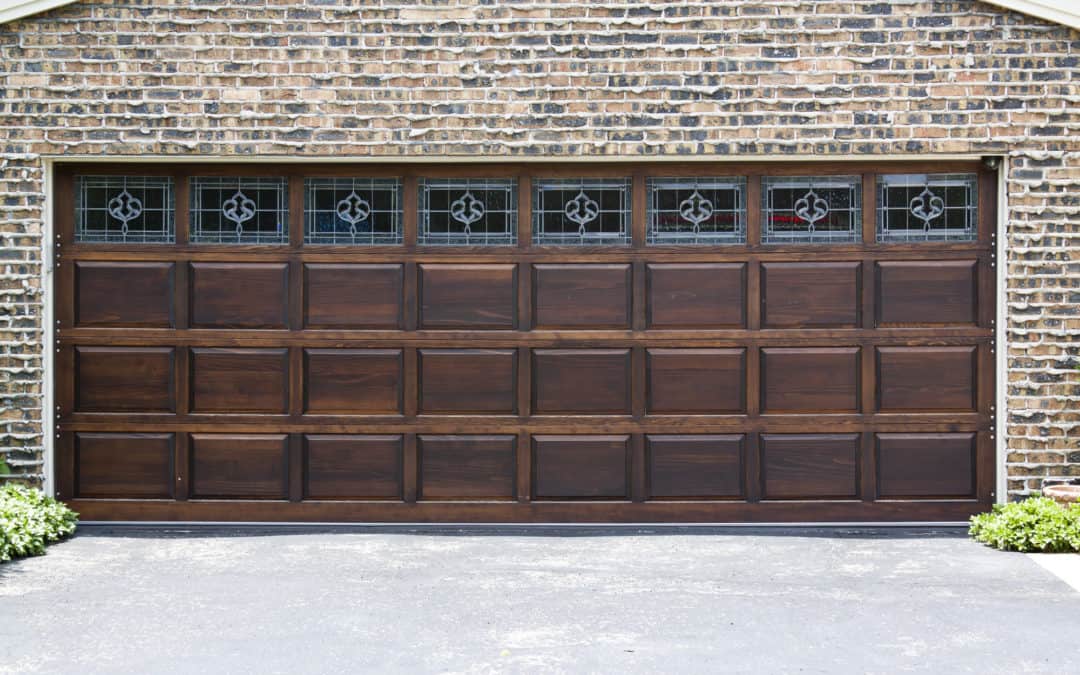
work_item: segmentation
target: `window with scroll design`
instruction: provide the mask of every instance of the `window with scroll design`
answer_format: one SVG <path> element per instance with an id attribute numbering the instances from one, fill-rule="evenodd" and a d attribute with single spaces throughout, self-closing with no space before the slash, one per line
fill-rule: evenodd
<path id="1" fill-rule="evenodd" d="M 401 181 L 394 179 L 364 178 L 307 178 L 305 182 L 305 243 L 318 244 L 389 245 L 401 243 L 402 195 Z"/>
<path id="2" fill-rule="evenodd" d="M 420 207 L 418 242 L 423 245 L 514 245 L 517 241 L 517 181 L 512 179 L 456 179 L 421 179 L 418 184 Z"/>
<path id="3" fill-rule="evenodd" d="M 540 245 L 583 245 L 628 244 L 630 240 L 631 202 L 631 181 L 627 179 L 534 179 L 532 211 L 534 243 Z"/>
<path id="4" fill-rule="evenodd" d="M 877 232 L 879 241 L 969 241 L 976 239 L 977 225 L 977 178 L 975 174 L 898 174 L 878 176 Z"/>
<path id="5" fill-rule="evenodd" d="M 190 214 L 191 239 L 193 243 L 247 244 L 279 244 L 288 242 L 288 199 L 287 180 L 283 178 L 249 177 L 197 177 L 191 179 Z"/>
<path id="6" fill-rule="evenodd" d="M 857 176 L 822 176 L 818 177 L 763 177 L 762 182 L 762 242 L 769 244 L 798 243 L 838 243 L 857 242 L 861 240 L 861 178 Z"/>
<path id="7" fill-rule="evenodd" d="M 169 177 L 93 176 L 77 176 L 75 180 L 75 235 L 77 241 L 88 243 L 172 243 L 175 237 L 174 224 L 175 209 L 173 180 Z"/>
<path id="8" fill-rule="evenodd" d="M 648 243 L 653 244 L 728 244 L 745 242 L 745 178 L 657 178 L 648 180 Z"/>

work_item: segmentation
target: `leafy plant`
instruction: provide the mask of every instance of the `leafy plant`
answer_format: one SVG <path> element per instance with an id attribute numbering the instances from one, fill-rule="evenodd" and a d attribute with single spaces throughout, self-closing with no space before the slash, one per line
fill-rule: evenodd
<path id="1" fill-rule="evenodd" d="M 0 475 L 10 475 L 11 471 L 10 466 L 7 464 L 5 455 L 0 454 Z"/>
<path id="2" fill-rule="evenodd" d="M 78 515 L 63 504 L 46 495 L 39 490 L 20 485 L 10 483 L 0 487 L 0 563 L 18 557 L 44 554 L 46 544 L 54 542 L 75 532 Z"/>
<path id="3" fill-rule="evenodd" d="M 1037 496 L 1019 502 L 1002 505 L 995 505 L 991 513 L 979 514 L 972 517 L 969 533 L 975 540 L 1002 550 L 1025 552 L 1080 552 L 1080 503 L 1063 507 L 1047 497 Z"/>

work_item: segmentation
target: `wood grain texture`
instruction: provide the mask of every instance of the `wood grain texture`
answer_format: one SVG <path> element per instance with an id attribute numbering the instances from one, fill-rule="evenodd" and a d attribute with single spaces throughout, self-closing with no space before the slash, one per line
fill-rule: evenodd
<path id="1" fill-rule="evenodd" d="M 650 499 L 739 498 L 743 496 L 744 435 L 663 435 L 655 434 L 646 436 L 647 491 Z"/>
<path id="2" fill-rule="evenodd" d="M 190 300 L 190 319 L 192 326 L 204 328 L 285 328 L 288 324 L 287 300 L 288 296 L 288 265 L 280 263 L 203 263 L 191 263 L 189 270 Z"/>
<path id="3" fill-rule="evenodd" d="M 453 500 L 468 499 L 491 500 L 511 500 L 515 498 L 516 475 L 516 437 L 512 435 L 422 435 L 418 437 L 420 460 L 419 500 Z"/>
<path id="4" fill-rule="evenodd" d="M 191 498 L 285 499 L 288 495 L 288 436 L 284 434 L 192 434 L 190 454 L 191 470 Z"/>
<path id="5" fill-rule="evenodd" d="M 251 412 L 262 413 L 286 413 L 288 409 L 288 349 L 199 348 L 191 350 L 192 412 L 233 413 Z"/>
<path id="6" fill-rule="evenodd" d="M 857 327 L 860 315 L 861 263 L 853 262 L 771 262 L 762 264 L 762 324 L 767 328 L 800 327 L 812 328 L 829 327 Z"/>
<path id="7" fill-rule="evenodd" d="M 910 261 L 878 261 L 875 266 L 877 274 L 877 325 L 973 325 L 978 318 L 977 279 L 978 262 L 974 260 L 949 260 L 927 261 L 914 260 Z"/>
<path id="8" fill-rule="evenodd" d="M 304 412 L 310 414 L 334 414 L 393 415 L 402 414 L 403 390 L 403 355 L 400 349 L 305 349 L 304 354 Z"/>
<path id="9" fill-rule="evenodd" d="M 172 434 L 104 433 L 76 433 L 75 438 L 76 468 L 76 493 L 78 497 L 95 498 L 168 499 L 173 497 L 173 438 Z"/>
<path id="10" fill-rule="evenodd" d="M 144 327 L 167 328 L 173 325 L 173 289 L 176 264 L 169 262 L 117 262 L 76 261 L 74 265 L 75 273 L 75 323 L 80 326 L 101 327 Z"/>
<path id="11" fill-rule="evenodd" d="M 855 434 L 798 434 L 788 435 L 762 434 L 761 439 L 763 498 L 768 499 L 834 498 L 856 498 L 858 494 L 858 480 L 857 461 L 859 449 L 859 436 Z"/>
<path id="12" fill-rule="evenodd" d="M 428 265 L 419 265 L 420 283 L 420 328 L 514 329 L 516 316 L 516 287 L 517 265 Z"/>
<path id="13" fill-rule="evenodd" d="M 304 436 L 304 499 L 364 499 L 401 500 L 403 495 L 403 439 L 401 435 L 348 435 L 313 434 Z"/>
<path id="14" fill-rule="evenodd" d="M 630 349 L 590 350 L 555 350 L 539 349 L 533 351 L 533 413 L 539 415 L 557 413 L 595 414 L 601 413 L 631 414 L 630 377 Z"/>
<path id="15" fill-rule="evenodd" d="M 975 433 L 943 434 L 883 433 L 876 435 L 878 492 L 882 498 L 975 497 L 975 460 L 976 454 Z"/>
<path id="16" fill-rule="evenodd" d="M 304 326 L 323 329 L 336 328 L 350 329 L 398 328 L 403 326 L 403 266 L 399 264 L 332 264 L 308 263 L 304 266 Z"/>
<path id="17" fill-rule="evenodd" d="M 624 499 L 629 496 L 629 435 L 592 435 L 574 436 L 552 435 L 535 435 L 533 439 L 533 494 L 536 499 L 564 499 L 585 498 Z"/>
<path id="18" fill-rule="evenodd" d="M 534 326 L 538 328 L 630 328 L 631 316 L 631 266 L 624 264 L 593 264 L 587 265 L 539 264 L 533 266 Z"/>
<path id="19" fill-rule="evenodd" d="M 975 405 L 975 369 L 976 347 L 878 347 L 877 352 L 879 409 L 884 410 L 923 410 L 928 411 L 973 410 Z"/>
<path id="20" fill-rule="evenodd" d="M 647 326 L 653 328 L 735 328 L 744 326 L 746 318 L 746 263 L 669 263 L 646 265 Z"/>
<path id="21" fill-rule="evenodd" d="M 767 348 L 762 350 L 762 407 L 764 412 L 853 412 L 859 409 L 859 349 L 854 347 L 824 347 L 820 348 Z"/>
<path id="22" fill-rule="evenodd" d="M 516 374 L 517 356 L 515 350 L 445 349 L 419 349 L 420 388 L 420 413 L 491 413 L 514 414 L 516 405 Z"/>
<path id="23" fill-rule="evenodd" d="M 174 361 L 175 349 L 166 347 L 108 347 L 82 346 L 75 348 L 76 387 L 76 404 L 79 411 L 122 412 L 171 412 L 175 410 Z"/>
<path id="24" fill-rule="evenodd" d="M 745 384 L 746 380 L 745 349 L 666 349 L 647 349 L 647 409 L 650 414 L 679 413 L 737 413 L 745 411 Z"/>

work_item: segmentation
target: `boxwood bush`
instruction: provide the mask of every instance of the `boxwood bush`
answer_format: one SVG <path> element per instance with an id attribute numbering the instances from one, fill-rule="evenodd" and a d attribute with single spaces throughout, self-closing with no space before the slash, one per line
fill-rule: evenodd
<path id="1" fill-rule="evenodd" d="M 43 554 L 46 545 L 69 535 L 76 530 L 77 514 L 64 505 L 36 489 L 10 483 L 0 487 L 0 563 L 19 557 Z"/>
<path id="2" fill-rule="evenodd" d="M 995 505 L 991 513 L 980 514 L 972 517 L 969 532 L 975 540 L 1001 550 L 1025 552 L 1080 552 L 1080 504 L 1063 506 L 1046 497 L 1036 496 L 1019 502 L 1002 505 Z"/>

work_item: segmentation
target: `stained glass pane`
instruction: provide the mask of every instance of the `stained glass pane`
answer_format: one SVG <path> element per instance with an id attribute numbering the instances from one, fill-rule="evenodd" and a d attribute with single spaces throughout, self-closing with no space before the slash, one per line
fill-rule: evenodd
<path id="1" fill-rule="evenodd" d="M 648 180 L 649 205 L 648 210 L 648 241 L 652 244 L 705 244 L 745 242 L 745 178 L 666 178 Z"/>
<path id="2" fill-rule="evenodd" d="M 630 240 L 630 179 L 541 179 L 535 181 L 532 207 L 534 244 L 543 245 L 581 245 L 628 244 Z"/>
<path id="3" fill-rule="evenodd" d="M 191 241 L 196 243 L 279 244 L 288 242 L 288 207 L 287 180 L 282 178 L 240 177 L 198 177 L 191 180 Z"/>
<path id="4" fill-rule="evenodd" d="M 80 176 L 75 179 L 76 204 L 75 208 L 76 240 L 80 242 L 140 243 L 172 243 L 174 239 L 174 192 L 172 179 L 167 177 Z"/>
<path id="5" fill-rule="evenodd" d="M 861 178 L 857 176 L 824 176 L 820 177 L 763 177 L 762 182 L 763 243 L 834 243 L 861 241 Z"/>
<path id="6" fill-rule="evenodd" d="M 977 180 L 974 174 L 898 174 L 878 176 L 877 228 L 879 241 L 969 241 L 976 238 L 977 208 Z"/>
<path id="7" fill-rule="evenodd" d="M 305 243 L 316 244 L 390 245 L 401 243 L 401 182 L 395 179 L 349 178 L 310 178 L 305 180 Z"/>

